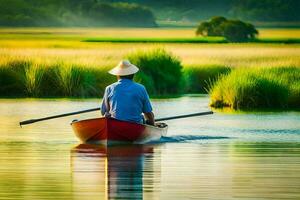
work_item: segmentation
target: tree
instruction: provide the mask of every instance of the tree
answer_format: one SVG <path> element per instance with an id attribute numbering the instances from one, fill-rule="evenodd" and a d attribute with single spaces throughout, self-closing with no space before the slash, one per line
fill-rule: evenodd
<path id="1" fill-rule="evenodd" d="M 212 28 L 209 22 L 203 22 L 197 27 L 196 34 L 197 35 L 208 36 L 212 35 L 211 32 L 212 32 Z"/>
<path id="2" fill-rule="evenodd" d="M 211 36 L 221 36 L 225 37 L 228 41 L 233 42 L 245 42 L 255 38 L 258 33 L 258 32 L 252 24 L 243 22 L 239 20 L 229 20 L 223 17 L 214 17 L 209 21 L 200 23 L 196 31 L 196 35 Z"/>
<path id="3" fill-rule="evenodd" d="M 228 41 L 233 42 L 241 42 L 248 41 L 255 38 L 255 37 L 258 33 L 258 32 L 254 27 L 252 24 L 245 23 L 241 21 L 237 20 L 230 20 L 228 21 L 223 23 L 220 28 L 221 29 L 223 34 L 221 35 L 224 36 Z"/>

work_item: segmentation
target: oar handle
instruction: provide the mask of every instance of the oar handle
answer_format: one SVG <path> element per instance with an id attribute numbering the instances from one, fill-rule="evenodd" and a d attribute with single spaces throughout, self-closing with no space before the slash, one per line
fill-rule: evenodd
<path id="1" fill-rule="evenodd" d="M 100 108 L 95 108 L 91 109 L 85 110 L 74 112 L 68 113 L 57 115 L 47 117 L 36 119 L 32 119 L 23 121 L 19 123 L 21 125 L 19 126 L 30 124 L 41 121 L 43 121 L 51 119 L 59 118 L 73 115 L 89 112 L 96 111 L 100 110 Z"/>
<path id="2" fill-rule="evenodd" d="M 212 111 L 208 111 L 206 112 L 194 113 L 192 114 L 182 115 L 169 117 L 161 118 L 155 120 L 156 122 L 161 121 L 165 121 L 167 120 L 178 119 L 192 117 L 206 115 L 213 114 L 213 112 Z"/>

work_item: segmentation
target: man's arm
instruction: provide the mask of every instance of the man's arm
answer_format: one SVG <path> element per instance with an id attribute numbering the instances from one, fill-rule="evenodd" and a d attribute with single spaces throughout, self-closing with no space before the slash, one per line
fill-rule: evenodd
<path id="1" fill-rule="evenodd" d="M 153 112 L 147 112 L 149 113 L 144 113 L 145 118 L 146 122 L 146 124 L 153 125 L 154 127 L 155 123 L 154 114 Z"/>
<path id="2" fill-rule="evenodd" d="M 110 106 L 108 100 L 108 88 L 106 88 L 104 94 L 101 106 L 101 113 L 103 116 L 107 116 L 109 114 Z"/>
<path id="3" fill-rule="evenodd" d="M 152 111 L 152 105 L 151 105 L 149 96 L 145 88 L 143 86 L 144 99 L 142 112 L 143 112 L 145 117 L 146 123 L 146 124 L 153 125 L 154 127 L 155 123 L 154 114 Z"/>

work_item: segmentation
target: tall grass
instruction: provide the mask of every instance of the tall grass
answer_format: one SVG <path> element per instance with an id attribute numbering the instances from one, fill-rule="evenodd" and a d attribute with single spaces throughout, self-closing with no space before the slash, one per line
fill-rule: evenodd
<path id="1" fill-rule="evenodd" d="M 182 80 L 182 66 L 180 60 L 175 56 L 169 52 L 162 48 L 156 48 L 151 50 L 145 51 L 141 50 L 131 53 L 127 57 L 132 63 L 136 65 L 140 68 L 140 72 L 137 74 L 136 79 L 139 82 L 145 85 L 149 93 L 158 95 L 175 94 L 180 92 Z"/>
<path id="2" fill-rule="evenodd" d="M 127 56 L 132 62 L 140 67 L 140 72 L 136 75 L 136 80 L 145 85 L 149 92 L 153 95 L 188 93 L 205 93 L 210 86 L 211 105 L 214 107 L 221 107 L 228 106 L 234 109 L 267 108 L 300 108 L 300 68 L 296 67 L 272 67 L 232 68 L 225 66 L 215 65 L 189 66 L 182 68 L 179 60 L 174 56 L 162 49 L 155 49 L 151 51 L 138 51 Z M 25 60 L 13 60 L 0 66 L 0 97 L 7 97 L 99 97 L 103 95 L 105 87 L 115 81 L 115 77 L 108 74 L 109 67 L 84 66 L 61 61 L 54 63 L 47 63 L 43 64 L 24 59 Z"/>
<path id="3" fill-rule="evenodd" d="M 4 63 L 0 67 L 0 86 L 1 96 L 34 97 L 98 97 L 102 96 L 106 86 L 115 81 L 117 78 L 107 73 L 108 67 L 91 67 L 59 61 L 55 63 L 47 63 L 35 62 L 23 59 Z M 130 60 L 140 68 L 140 72 L 136 75 L 136 80 L 146 86 L 150 94 L 157 95 L 176 94 L 181 92 L 182 67 L 179 59 L 162 48 L 157 48 L 149 51 L 139 51 L 132 53 L 127 56 Z"/>
<path id="4" fill-rule="evenodd" d="M 7 65 L 4 65 L 0 66 L 0 92 L 1 96 L 24 96 L 25 94 L 25 90 L 24 71 L 24 67 L 28 66 L 28 63 L 24 61 L 25 62 L 19 63 L 21 62 L 12 62 Z"/>
<path id="5" fill-rule="evenodd" d="M 214 84 L 210 90 L 211 101 L 210 105 L 214 107 L 229 107 L 235 109 L 259 109 L 263 108 L 272 109 L 279 109 L 300 108 L 300 68 L 296 67 L 274 67 L 272 68 L 247 68 L 249 69 L 242 68 L 232 71 L 229 75 L 225 75 L 218 81 Z"/>
<path id="6" fill-rule="evenodd" d="M 61 64 L 63 65 L 57 66 L 54 69 L 57 86 L 59 89 L 60 87 L 61 93 L 65 96 L 71 96 L 75 95 L 76 96 L 80 96 L 80 94 L 84 94 L 82 92 L 85 87 L 85 76 L 88 74 L 88 70 L 83 71 L 81 67 L 79 66 L 67 65 Z"/>
<path id="7" fill-rule="evenodd" d="M 26 97 L 87 97 L 102 96 L 106 85 L 112 83 L 115 78 L 109 75 L 106 68 L 91 68 L 75 65 L 71 65 L 66 63 L 60 62 L 53 65 L 45 66 L 47 65 L 38 65 L 35 63 L 24 60 L 22 61 L 10 62 L 3 66 L 0 66 L 0 88 L 1 96 Z"/>
<path id="8" fill-rule="evenodd" d="M 230 72 L 232 68 L 226 66 L 214 65 L 201 65 L 199 66 L 189 66 L 184 68 L 183 73 L 185 86 L 184 88 L 186 93 L 208 93 L 210 86 L 211 85 L 215 83 L 221 75 L 230 73 Z"/>
<path id="9" fill-rule="evenodd" d="M 26 96 L 38 96 L 40 95 L 42 91 L 39 89 L 41 89 L 40 85 L 41 86 L 42 81 L 45 70 L 46 69 L 42 66 L 35 64 L 30 65 L 28 62 L 28 65 L 25 65 L 24 70 L 24 83 L 26 91 L 24 92 L 28 95 Z"/>

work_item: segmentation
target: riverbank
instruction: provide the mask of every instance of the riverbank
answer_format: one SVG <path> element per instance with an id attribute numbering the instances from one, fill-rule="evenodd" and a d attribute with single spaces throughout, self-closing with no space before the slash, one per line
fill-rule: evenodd
<path id="1" fill-rule="evenodd" d="M 211 106 L 216 108 L 229 107 L 236 110 L 251 109 L 300 109 L 300 67 L 278 67 L 260 68 L 256 67 L 250 68 L 232 68 L 224 66 L 195 66 L 193 67 L 184 67 L 182 71 L 182 79 L 178 89 L 179 93 L 169 95 L 178 95 L 186 93 L 209 93 L 211 98 Z M 0 67 L 0 89 L 1 97 L 37 97 L 41 98 L 54 97 L 76 97 L 74 98 L 95 97 L 100 98 L 103 94 L 106 86 L 114 82 L 116 77 L 107 74 L 108 68 L 91 68 L 74 65 L 69 65 L 62 63 L 55 65 L 43 66 L 24 61 L 22 62 L 11 62 L 4 66 Z M 153 92 L 149 95 L 154 96 L 159 94 Z"/>

